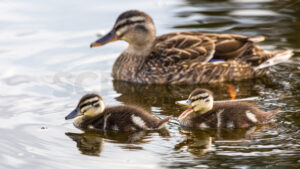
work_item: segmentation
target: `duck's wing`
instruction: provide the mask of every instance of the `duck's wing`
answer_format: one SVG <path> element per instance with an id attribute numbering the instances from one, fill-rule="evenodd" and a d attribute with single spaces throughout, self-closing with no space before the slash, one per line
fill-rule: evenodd
<path id="1" fill-rule="evenodd" d="M 185 64 L 204 63 L 209 62 L 213 56 L 215 52 L 215 44 L 214 40 L 204 36 L 200 36 L 197 34 L 191 35 L 193 34 L 175 33 L 170 33 L 157 37 L 153 52 L 150 59 L 158 60 L 163 63 L 167 66 L 175 64 Z"/>
<path id="2" fill-rule="evenodd" d="M 288 60 L 292 55 L 292 51 L 288 50 L 276 51 L 271 52 L 263 50 L 258 46 L 253 43 L 264 40 L 264 36 L 249 37 L 240 35 L 228 34 L 210 34 L 186 32 L 176 33 L 167 34 L 157 37 L 153 52 L 149 56 L 146 60 L 143 67 L 145 71 L 139 74 L 141 81 L 148 83 L 161 83 L 184 84 L 214 83 L 228 81 L 232 81 L 264 76 L 268 70 L 266 68 L 275 64 Z"/>
<path id="3" fill-rule="evenodd" d="M 255 47 L 254 43 L 264 41 L 266 37 L 262 36 L 256 36 L 250 37 L 241 35 L 231 34 L 211 34 L 207 33 L 201 35 L 204 36 L 214 40 L 215 42 L 216 47 L 214 57 L 216 59 L 222 59 L 226 60 L 240 58 L 244 57 L 245 55 L 249 55 L 249 52 Z"/>
<path id="4" fill-rule="evenodd" d="M 255 46 L 253 43 L 263 41 L 265 38 L 262 36 L 249 37 L 241 35 L 231 34 L 211 34 L 207 33 L 187 32 L 177 32 L 163 35 L 158 37 L 156 43 L 154 52 L 155 51 L 162 56 L 169 59 L 169 61 L 178 62 L 190 63 L 201 62 L 203 63 L 208 62 L 212 59 L 216 59 L 227 60 L 239 58 L 249 54 Z"/>

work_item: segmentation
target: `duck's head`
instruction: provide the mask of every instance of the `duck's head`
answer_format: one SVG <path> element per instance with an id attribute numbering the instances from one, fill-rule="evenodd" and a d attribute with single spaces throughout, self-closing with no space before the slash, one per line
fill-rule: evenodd
<path id="1" fill-rule="evenodd" d="M 189 97 L 186 102 L 186 106 L 189 108 L 181 114 L 178 118 L 180 120 L 182 120 L 189 116 L 190 117 L 194 115 L 204 114 L 213 108 L 213 97 L 212 92 L 206 89 L 204 89 L 196 88 L 189 96 Z"/>
<path id="2" fill-rule="evenodd" d="M 153 21 L 150 16 L 145 13 L 141 11 L 135 10 L 130 10 L 121 14 L 117 19 L 111 31 L 90 45 L 91 47 L 95 47 L 104 45 L 107 43 L 118 40 L 123 40 L 129 43 L 129 48 L 131 48 L 137 50 L 143 50 L 149 46 L 150 47 L 152 46 L 152 42 L 154 42 L 156 38 L 156 32 L 155 27 Z"/>
<path id="3" fill-rule="evenodd" d="M 76 108 L 69 114 L 65 117 L 66 120 L 74 118 L 79 116 L 83 116 L 84 118 L 88 118 L 96 116 L 100 114 L 104 111 L 105 108 L 104 103 L 101 97 L 102 96 L 100 96 L 96 94 L 85 94 L 80 100 Z"/>

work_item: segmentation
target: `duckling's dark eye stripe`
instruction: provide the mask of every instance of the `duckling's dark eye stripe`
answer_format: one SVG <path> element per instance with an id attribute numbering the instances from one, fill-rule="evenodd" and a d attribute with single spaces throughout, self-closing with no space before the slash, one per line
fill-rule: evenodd
<path id="1" fill-rule="evenodd" d="M 116 26 L 115 30 L 117 31 L 121 28 L 125 26 L 132 25 L 138 23 L 144 23 L 145 21 L 146 20 L 134 21 L 129 20 L 124 23 L 117 26 Z"/>
<path id="2" fill-rule="evenodd" d="M 89 105 L 93 105 L 99 101 L 97 99 L 96 101 L 88 102 L 80 106 L 80 108 L 82 108 Z"/>
<path id="3" fill-rule="evenodd" d="M 98 107 L 101 105 L 98 103 L 95 104 L 93 104 L 93 106 Z"/>
<path id="4" fill-rule="evenodd" d="M 192 102 L 198 100 L 203 100 L 209 97 L 210 96 L 204 96 L 206 97 L 201 97 L 194 99 L 190 99 Z"/>

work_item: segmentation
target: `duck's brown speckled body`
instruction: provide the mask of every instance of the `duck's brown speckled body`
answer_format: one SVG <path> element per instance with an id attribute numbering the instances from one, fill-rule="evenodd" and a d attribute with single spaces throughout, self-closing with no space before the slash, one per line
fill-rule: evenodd
<path id="1" fill-rule="evenodd" d="M 105 108 L 102 98 L 96 94 L 88 94 L 83 96 L 79 102 L 75 110 L 70 113 L 65 119 L 71 119 L 77 117 L 74 122 L 75 126 L 80 129 L 97 129 L 104 130 L 127 131 L 152 130 L 156 130 L 164 127 L 171 117 L 171 116 L 167 117 L 163 119 L 159 119 L 153 115 L 146 111 L 140 108 L 133 106 L 117 106 Z"/>
<path id="2" fill-rule="evenodd" d="M 91 45 L 92 47 L 99 46 L 114 40 L 124 40 L 129 43 L 129 47 L 119 56 L 114 65 L 112 75 L 114 79 L 131 82 L 149 84 L 189 84 L 212 83 L 245 79 L 258 77 L 264 75 L 268 72 L 268 67 L 286 60 L 292 56 L 292 50 L 268 51 L 264 51 L 254 43 L 265 40 L 263 36 L 250 37 L 232 34 L 215 34 L 191 32 L 179 32 L 166 34 L 156 37 L 156 31 L 152 19 L 146 13 L 135 10 L 125 12 L 119 16 L 111 32 Z M 222 60 L 215 63 L 217 58 Z"/>
<path id="3" fill-rule="evenodd" d="M 259 109 L 256 105 L 248 103 L 242 102 L 230 102 L 230 101 L 219 103 L 213 103 L 212 93 L 205 89 L 195 89 L 191 94 L 189 98 L 190 108 L 179 116 L 180 121 L 180 125 L 183 127 L 195 129 L 212 128 L 245 128 L 270 122 L 274 118 L 278 111 L 276 110 L 269 112 L 265 112 Z"/>

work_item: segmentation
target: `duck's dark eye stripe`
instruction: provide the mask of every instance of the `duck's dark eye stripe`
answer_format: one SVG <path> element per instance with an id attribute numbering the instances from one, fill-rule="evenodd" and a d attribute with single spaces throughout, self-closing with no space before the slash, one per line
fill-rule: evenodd
<path id="1" fill-rule="evenodd" d="M 145 21 L 146 20 L 134 21 L 134 22 L 129 20 L 124 23 L 119 25 L 114 29 L 117 31 L 119 31 L 117 30 L 125 26 L 132 25 L 138 23 L 144 23 Z"/>
<path id="2" fill-rule="evenodd" d="M 81 108 L 89 105 L 93 105 L 99 101 L 97 100 L 95 101 L 89 102 L 84 104 L 80 106 Z"/>

